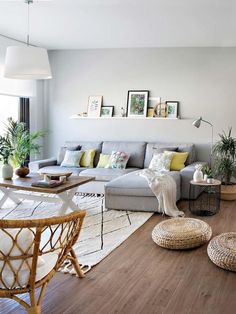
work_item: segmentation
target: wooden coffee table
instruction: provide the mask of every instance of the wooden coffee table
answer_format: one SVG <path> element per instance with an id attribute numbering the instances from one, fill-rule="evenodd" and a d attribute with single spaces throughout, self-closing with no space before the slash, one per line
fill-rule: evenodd
<path id="1" fill-rule="evenodd" d="M 68 180 L 61 185 L 57 187 L 51 188 L 47 188 L 35 187 L 31 186 L 32 182 L 42 179 L 38 174 L 31 174 L 25 178 L 15 178 L 12 180 L 6 180 L 0 179 L 0 189 L 3 193 L 3 196 L 0 200 L 0 209 L 6 201 L 10 199 L 17 204 L 21 203 L 21 199 L 25 199 L 38 201 L 52 203 L 60 203 L 61 205 L 59 212 L 60 215 L 64 214 L 68 208 L 74 211 L 79 210 L 78 206 L 73 202 L 73 198 L 79 186 L 94 180 L 94 177 L 72 176 L 68 178 Z M 28 193 L 21 192 L 23 191 Z"/>

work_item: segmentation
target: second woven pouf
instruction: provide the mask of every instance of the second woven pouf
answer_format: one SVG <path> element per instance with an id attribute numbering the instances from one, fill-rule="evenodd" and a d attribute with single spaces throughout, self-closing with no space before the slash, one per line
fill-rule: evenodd
<path id="1" fill-rule="evenodd" d="M 188 249 L 197 247 L 202 245 L 209 241 L 212 235 L 212 231 L 210 226 L 208 224 L 201 220 L 193 218 L 172 218 L 174 219 L 169 219 L 162 222 L 156 225 L 152 233 L 152 238 L 155 243 L 164 248 L 171 249 Z"/>
<path id="2" fill-rule="evenodd" d="M 210 259 L 214 264 L 222 268 L 227 270 L 236 271 L 236 232 L 231 232 L 227 233 L 224 233 L 217 236 L 212 239 L 208 245 L 207 252 Z"/>

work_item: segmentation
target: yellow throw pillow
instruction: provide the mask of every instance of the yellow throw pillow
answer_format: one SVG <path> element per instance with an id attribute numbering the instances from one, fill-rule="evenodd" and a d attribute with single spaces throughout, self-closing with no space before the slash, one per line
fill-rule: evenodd
<path id="1" fill-rule="evenodd" d="M 188 157 L 189 153 L 187 152 L 174 152 L 174 154 L 171 162 L 170 169 L 172 171 L 179 171 L 185 167 L 185 163 Z M 168 151 L 167 153 L 169 153 Z"/>
<path id="2" fill-rule="evenodd" d="M 97 168 L 107 168 L 105 167 L 109 166 L 110 155 L 100 154 L 99 162 L 98 163 Z"/>
<path id="3" fill-rule="evenodd" d="M 95 149 L 91 149 L 89 150 L 85 150 L 81 158 L 80 162 L 80 166 L 82 167 L 86 167 L 93 168 L 93 163 L 96 152 L 96 150 Z"/>

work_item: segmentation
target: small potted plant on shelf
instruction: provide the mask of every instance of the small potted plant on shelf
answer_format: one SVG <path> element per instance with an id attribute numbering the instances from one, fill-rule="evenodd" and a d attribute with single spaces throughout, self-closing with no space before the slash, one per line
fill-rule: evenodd
<path id="1" fill-rule="evenodd" d="M 15 173 L 20 177 L 24 177 L 28 175 L 29 171 L 27 164 L 27 160 L 29 159 L 30 153 L 39 153 L 41 147 L 36 141 L 45 135 L 45 131 L 39 131 L 31 132 L 26 128 L 25 123 L 16 121 L 9 117 L 6 126 L 6 133 L 8 137 L 11 144 L 13 150 L 11 159 L 14 167 L 16 167 Z"/>
<path id="2" fill-rule="evenodd" d="M 10 142 L 8 137 L 2 136 L 0 136 L 0 161 L 3 161 L 2 170 L 1 168 L 2 174 L 2 178 L 4 179 L 8 179 L 8 180 L 12 179 L 13 175 L 13 168 L 11 164 L 9 164 L 9 160 L 12 156 L 13 152 L 13 149 Z"/>
<path id="3" fill-rule="evenodd" d="M 236 139 L 232 135 L 232 128 L 230 128 L 227 134 L 224 132 L 221 134 L 219 134 L 220 140 L 215 144 L 213 148 L 214 164 L 214 174 L 221 179 L 222 183 L 221 194 L 221 199 L 226 200 L 236 200 L 236 184 L 232 181 L 236 176 Z"/>

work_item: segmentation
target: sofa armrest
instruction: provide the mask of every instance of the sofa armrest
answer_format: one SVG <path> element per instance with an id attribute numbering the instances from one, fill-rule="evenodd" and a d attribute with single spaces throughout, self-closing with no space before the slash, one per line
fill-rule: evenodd
<path id="1" fill-rule="evenodd" d="M 187 166 L 181 170 L 180 169 L 181 183 L 181 198 L 185 199 L 189 199 L 189 192 L 190 182 L 193 178 L 194 170 L 195 172 L 195 167 L 197 164 L 206 165 L 207 165 L 207 162 L 202 162 L 198 161 L 200 162 L 195 162 Z M 197 194 L 193 197 L 197 198 L 198 194 L 199 194 L 197 189 L 195 189 L 196 193 Z"/>
<path id="2" fill-rule="evenodd" d="M 46 167 L 48 166 L 52 166 L 57 164 L 57 159 L 53 157 L 53 158 L 46 159 L 42 160 L 34 161 L 29 163 L 29 167 L 31 172 L 38 172 L 40 168 Z"/>

